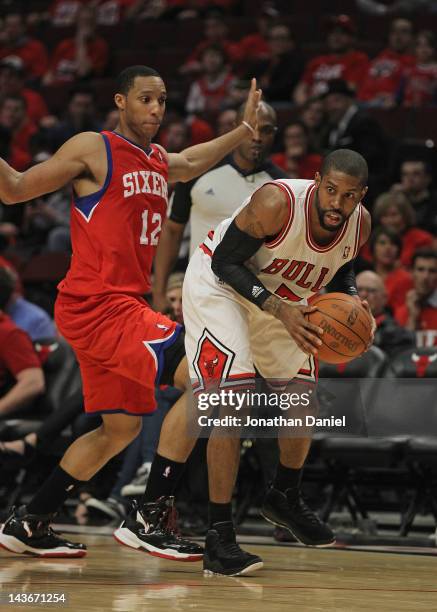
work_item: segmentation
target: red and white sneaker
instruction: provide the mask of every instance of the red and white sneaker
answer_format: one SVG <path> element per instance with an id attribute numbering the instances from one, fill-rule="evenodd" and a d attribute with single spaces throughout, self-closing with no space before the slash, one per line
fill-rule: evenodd
<path id="1" fill-rule="evenodd" d="M 25 506 L 22 506 L 17 509 L 13 508 L 11 514 L 2 527 L 0 531 L 0 546 L 11 552 L 22 554 L 32 555 L 40 557 L 83 557 L 88 553 L 84 544 L 70 542 L 62 538 L 51 529 L 50 522 L 54 515 L 37 515 L 29 514 Z"/>
<path id="2" fill-rule="evenodd" d="M 180 537 L 177 527 L 177 514 L 174 505 L 174 497 L 160 497 L 156 502 L 144 504 L 140 507 L 136 501 L 133 502 L 132 508 L 125 519 L 114 533 L 115 539 L 120 543 L 146 552 L 154 556 L 177 561 L 201 561 L 203 557 L 203 549 L 200 545 Z"/>

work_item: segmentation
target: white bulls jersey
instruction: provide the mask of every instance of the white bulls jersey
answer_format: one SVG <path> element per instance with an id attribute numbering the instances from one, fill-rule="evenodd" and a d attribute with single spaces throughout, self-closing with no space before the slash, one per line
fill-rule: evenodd
<path id="1" fill-rule="evenodd" d="M 244 298 L 216 277 L 211 268 L 211 255 L 220 242 L 232 220 L 249 200 L 247 199 L 231 218 L 225 220 L 212 231 L 190 260 L 185 277 L 183 293 L 186 353 L 194 391 L 199 393 L 213 382 L 223 388 L 239 386 L 247 387 L 255 377 L 255 368 L 272 388 L 283 389 L 291 379 L 314 383 L 317 379 L 317 358 L 304 353 L 293 340 L 281 321 Z M 360 230 L 363 210 L 360 203 L 329 245 L 323 247 L 315 243 L 310 230 L 310 210 L 314 206 L 315 186 L 314 181 L 282 179 L 270 182 L 281 188 L 287 194 L 289 209 L 288 219 L 281 233 L 269 242 L 265 242 L 247 264 L 269 291 L 289 300 L 302 303 L 328 284 L 340 267 L 356 256 L 359 245 Z M 255 285 L 253 291 L 262 290 Z"/>
<path id="2" fill-rule="evenodd" d="M 310 210 L 313 205 L 316 188 L 313 181 L 296 179 L 283 179 L 270 182 L 278 186 L 287 194 L 289 210 L 287 222 L 279 235 L 269 242 L 265 242 L 247 264 L 269 291 L 294 302 L 306 300 L 318 292 L 331 281 L 338 269 L 356 256 L 358 251 L 362 216 L 362 207 L 360 203 L 331 243 L 325 246 L 318 245 L 311 236 L 310 221 Z M 232 218 L 226 219 L 214 231 L 209 233 L 203 245 L 212 253 L 223 237 L 229 225 L 233 219 L 249 201 L 248 198 L 234 214 Z"/>

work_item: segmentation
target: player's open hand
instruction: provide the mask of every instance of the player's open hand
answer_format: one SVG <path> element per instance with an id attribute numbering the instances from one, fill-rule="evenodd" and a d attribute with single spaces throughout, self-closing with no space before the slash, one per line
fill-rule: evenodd
<path id="1" fill-rule="evenodd" d="M 317 310 L 317 306 L 293 306 L 284 302 L 281 308 L 279 317 L 282 322 L 293 339 L 302 351 L 307 354 L 317 356 L 318 350 L 322 343 L 321 338 L 323 334 L 323 329 L 309 321 L 307 315 Z"/>
<path id="2" fill-rule="evenodd" d="M 259 103 L 261 99 L 262 94 L 262 90 L 257 88 L 257 82 L 255 78 L 252 78 L 249 93 L 248 95 L 244 112 L 243 121 L 247 122 L 253 129 L 256 125 L 257 121 L 257 111 Z"/>

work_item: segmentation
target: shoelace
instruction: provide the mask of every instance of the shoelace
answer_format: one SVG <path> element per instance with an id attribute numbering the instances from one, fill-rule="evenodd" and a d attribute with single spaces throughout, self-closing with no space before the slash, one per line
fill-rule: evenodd
<path id="1" fill-rule="evenodd" d="M 164 530 L 168 533 L 180 537 L 180 530 L 178 524 L 178 513 L 175 507 L 171 506 L 172 507 L 168 508 L 163 518 L 163 522 L 165 519 Z"/>
<path id="2" fill-rule="evenodd" d="M 289 500 L 290 508 L 297 507 L 302 515 L 304 517 L 314 524 L 320 524 L 321 522 L 318 517 L 305 502 L 303 498 L 300 496 L 292 502 Z"/>
<path id="3" fill-rule="evenodd" d="M 55 535 L 55 534 L 49 524 L 49 521 L 39 521 L 35 522 L 31 521 L 27 523 L 29 525 L 32 536 L 36 537 L 40 537 L 48 535 Z"/>
<path id="4" fill-rule="evenodd" d="M 222 539 L 222 545 L 223 549 L 228 555 L 232 556 L 236 556 L 241 554 L 241 550 L 238 544 L 234 540 L 230 541 L 223 541 Z"/>

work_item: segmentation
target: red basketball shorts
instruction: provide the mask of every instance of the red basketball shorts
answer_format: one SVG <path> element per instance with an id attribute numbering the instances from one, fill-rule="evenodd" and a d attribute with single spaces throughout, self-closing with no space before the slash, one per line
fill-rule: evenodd
<path id="1" fill-rule="evenodd" d="M 122 295 L 93 296 L 82 299 L 64 296 L 59 294 L 55 307 L 55 319 L 59 330 L 75 351 L 81 371 L 86 413 L 120 412 L 137 415 L 153 412 L 156 408 L 155 395 L 155 384 L 158 383 L 165 366 L 164 351 L 180 340 L 181 326 L 159 313 L 153 311 L 143 299 Z"/>

